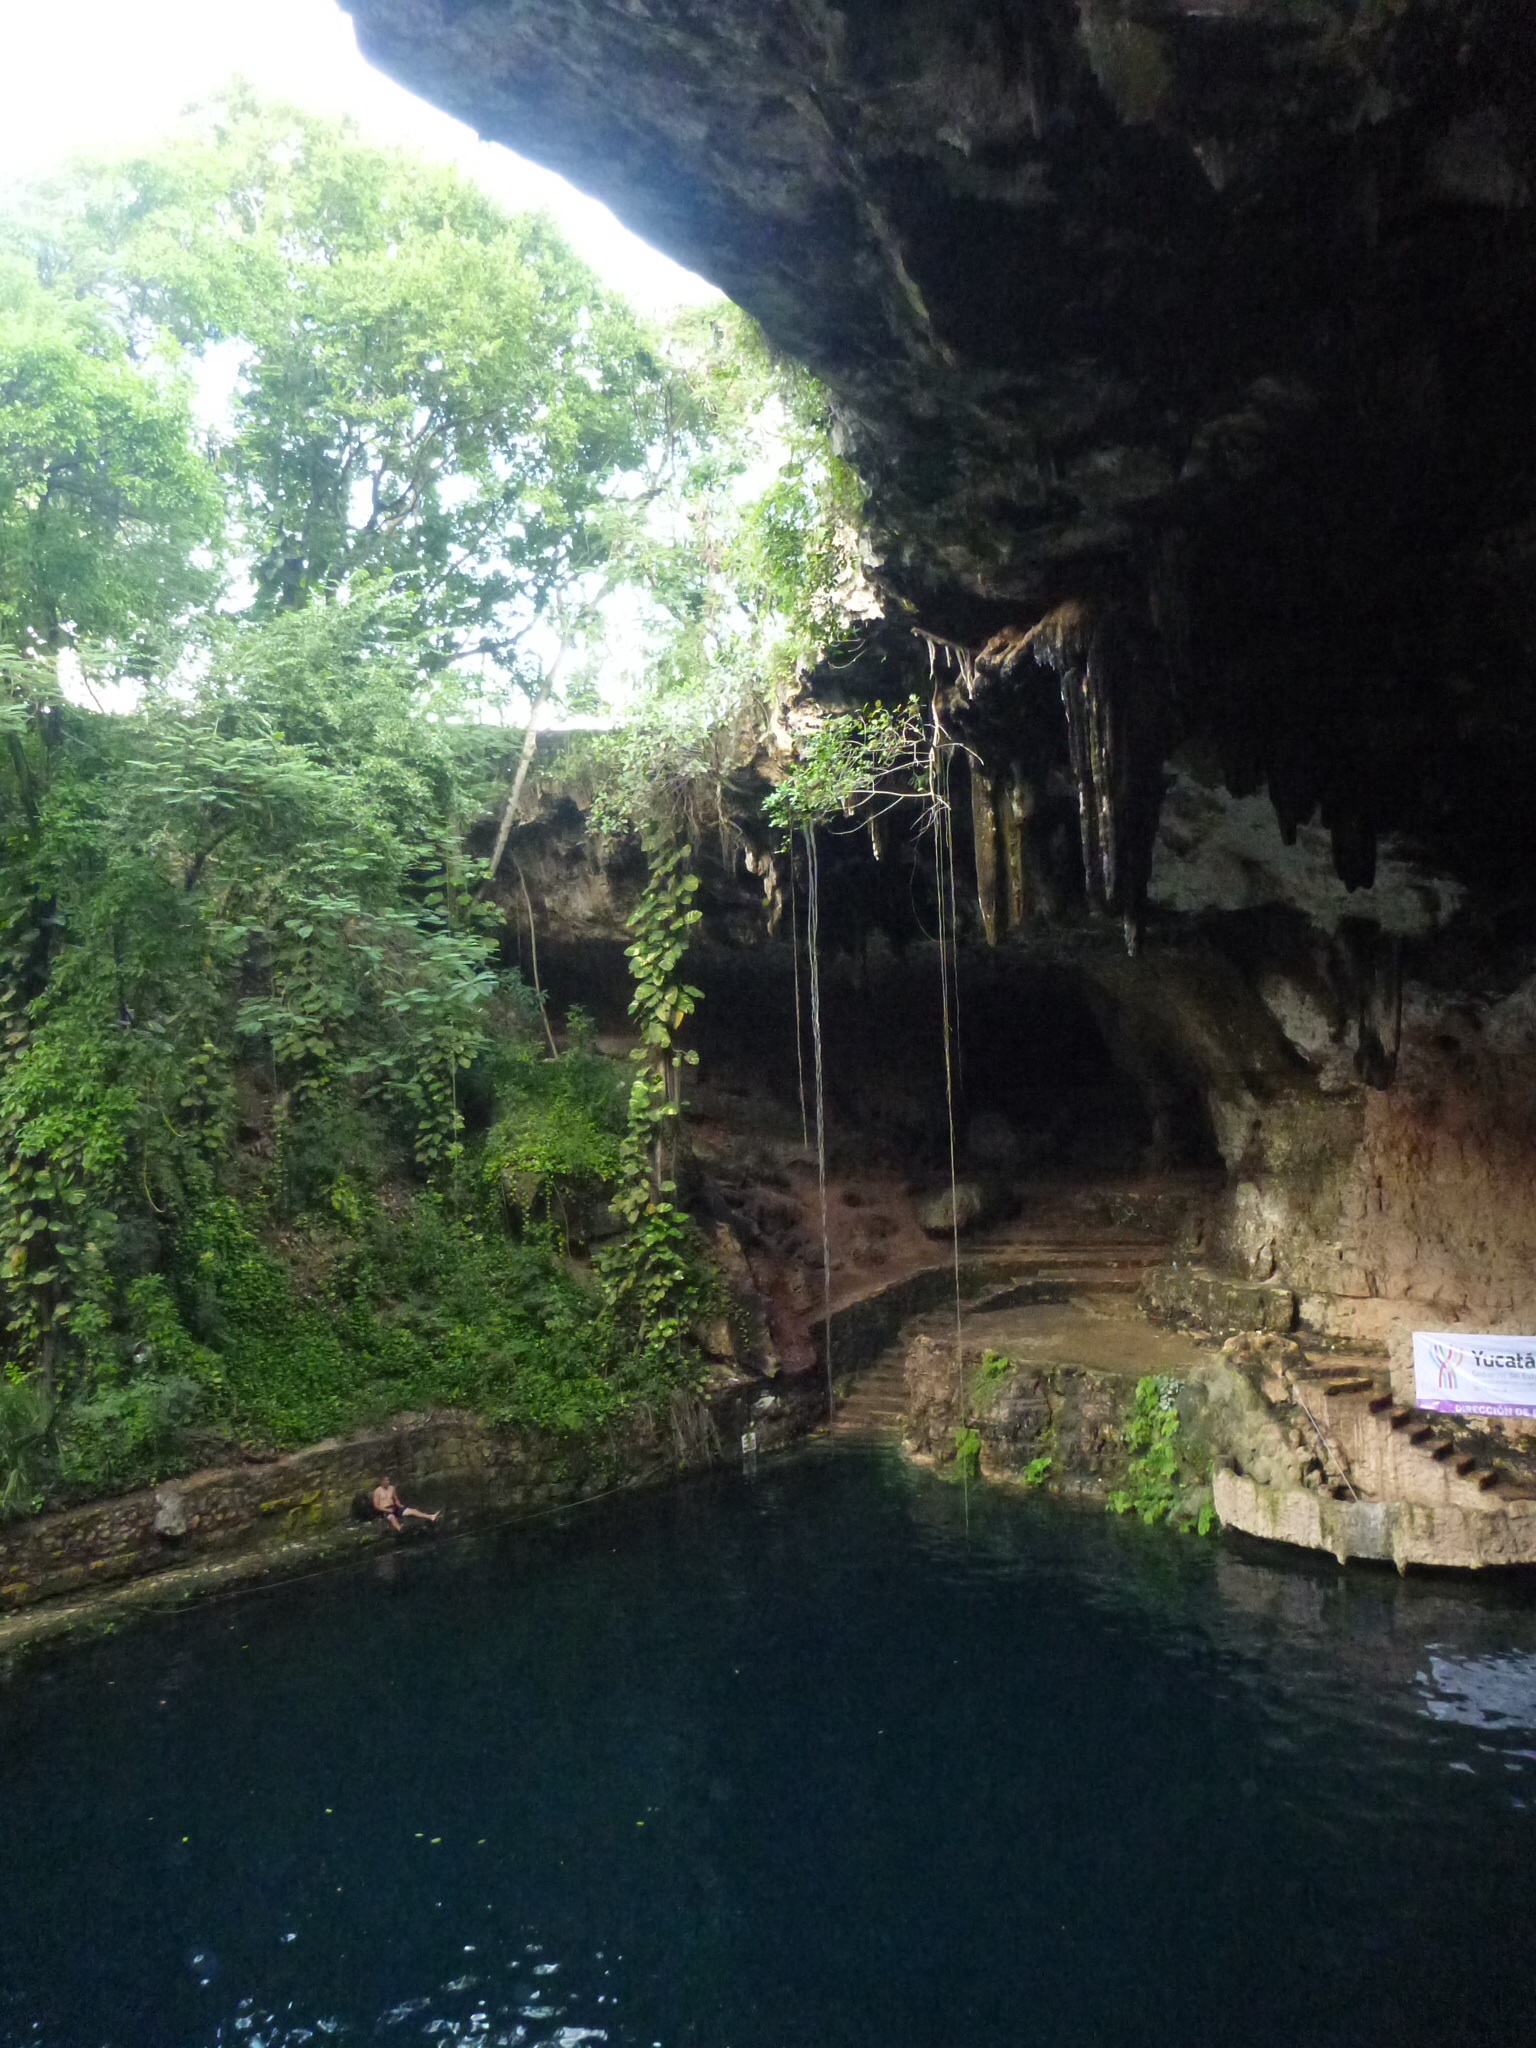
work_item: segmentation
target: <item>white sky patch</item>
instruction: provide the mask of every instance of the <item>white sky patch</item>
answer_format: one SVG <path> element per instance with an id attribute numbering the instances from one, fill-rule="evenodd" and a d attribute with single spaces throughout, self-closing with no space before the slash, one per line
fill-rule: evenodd
<path id="1" fill-rule="evenodd" d="M 369 66 L 358 52 L 351 22 L 334 0 L 0 0 L 0 73 L 7 103 L 0 127 L 0 183 L 30 179 L 74 155 L 107 155 L 152 143 L 166 135 L 188 105 L 208 99 L 237 76 L 267 97 L 285 99 L 321 115 L 353 117 L 366 139 L 410 148 L 457 167 L 511 211 L 546 210 L 604 282 L 648 315 L 719 301 L 720 292 L 631 235 L 606 208 L 551 173 L 476 135 Z"/>

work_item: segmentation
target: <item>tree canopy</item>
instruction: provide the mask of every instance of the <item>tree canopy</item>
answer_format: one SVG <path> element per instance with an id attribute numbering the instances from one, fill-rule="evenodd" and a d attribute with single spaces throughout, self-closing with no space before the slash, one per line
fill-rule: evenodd
<path id="1" fill-rule="evenodd" d="M 691 1368 L 686 1328 L 700 1273 L 684 1218 L 631 1189 L 628 1265 L 595 1291 L 561 1261 L 587 1210 L 645 1167 L 616 1074 L 578 1041 L 546 1059 L 528 992 L 504 960 L 502 917 L 472 832 L 497 816 L 506 844 L 541 708 L 594 684 L 623 635 L 643 688 L 608 766 L 614 818 L 665 826 L 667 770 L 837 628 L 839 591 L 856 568 L 853 485 L 829 450 L 814 388 L 780 370 L 733 308 L 648 333 L 539 218 L 510 218 L 459 175 L 368 144 L 349 129 L 234 94 L 154 152 L 73 169 L 0 214 L 0 1317 L 6 1371 L 31 1405 L 0 1404 L 0 1513 L 62 1488 L 121 1484 L 169 1468 L 211 1437 L 290 1442 L 411 1402 L 453 1401 L 574 1427 Z M 685 857 L 673 847 L 654 867 L 686 907 Z M 110 715 L 91 696 L 102 680 L 130 685 Z M 498 718 L 527 727 L 512 761 Z"/>
<path id="2" fill-rule="evenodd" d="M 20 259 L 0 256 L 0 639 L 18 648 L 53 654 L 79 637 L 113 646 L 128 660 L 214 592 L 213 564 L 222 535 L 223 504 L 216 480 L 192 433 L 190 378 L 165 352 L 135 359 L 121 326 L 100 303 L 45 288 Z"/>

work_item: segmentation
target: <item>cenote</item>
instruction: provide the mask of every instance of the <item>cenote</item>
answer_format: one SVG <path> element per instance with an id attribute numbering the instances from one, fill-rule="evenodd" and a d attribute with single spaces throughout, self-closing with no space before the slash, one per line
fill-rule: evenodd
<path id="1" fill-rule="evenodd" d="M 877 1450 L 822 1448 L 553 1521 L 413 1546 L 365 1564 L 184 1613 L 22 1666 L 0 1695 L 8 1868 L 0 2041 L 53 2048 L 366 2039 L 779 2048 L 785 2044 L 1446 2042 L 1516 2035 L 1536 1987 L 1536 1613 L 1526 1592 L 1255 1556 L 1000 1489 L 963 1490 Z"/>

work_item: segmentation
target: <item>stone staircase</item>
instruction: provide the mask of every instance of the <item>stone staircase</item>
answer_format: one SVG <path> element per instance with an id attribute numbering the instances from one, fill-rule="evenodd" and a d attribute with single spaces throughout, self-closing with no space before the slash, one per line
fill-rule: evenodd
<path id="1" fill-rule="evenodd" d="M 1401 1500 L 1424 1506 L 1456 1505 L 1485 1508 L 1499 1501 L 1536 1498 L 1536 1489 L 1522 1482 L 1492 1456 L 1485 1439 L 1474 1443 L 1466 1427 L 1396 1402 L 1385 1375 L 1346 1367 L 1316 1368 L 1296 1383 L 1296 1391 L 1342 1463 L 1344 1483 L 1334 1496 Z"/>
<path id="2" fill-rule="evenodd" d="M 1363 1359 L 1350 1362 L 1311 1360 L 1262 1388 L 1272 1416 L 1307 1463 L 1298 1482 L 1261 1483 L 1229 1459 L 1219 1460 L 1214 1482 L 1217 1511 L 1226 1527 L 1347 1557 L 1379 1557 L 1396 1563 L 1467 1567 L 1536 1563 L 1536 1478 L 1518 1452 L 1502 1454 L 1487 1432 L 1470 1423 L 1427 1413 L 1396 1401 L 1382 1363 Z"/>
<path id="3" fill-rule="evenodd" d="M 855 1378 L 837 1404 L 831 1434 L 841 1438 L 892 1439 L 902 1435 L 906 1399 L 903 1353 L 895 1347 Z"/>
<path id="4" fill-rule="evenodd" d="M 1170 1243 L 1147 1233 L 1084 1226 L 1075 1220 L 1068 1227 L 997 1232 L 962 1241 L 961 1286 L 966 1316 L 1035 1303 L 1068 1301 L 1079 1293 L 1135 1297 L 1148 1270 L 1169 1258 Z M 917 1274 L 899 1275 L 880 1288 L 834 1303 L 834 1321 L 841 1324 L 834 1357 L 856 1361 L 837 1402 L 831 1433 L 839 1437 L 893 1438 L 901 1435 L 905 1417 L 904 1344 L 894 1340 L 893 1318 L 877 1314 L 885 1298 L 895 1305 L 898 1290 L 911 1290 L 914 1280 L 932 1281 L 931 1289 L 904 1302 L 902 1320 L 935 1309 L 951 1298 L 951 1268 L 944 1262 Z M 864 1363 L 854 1324 L 867 1317 L 882 1340 L 878 1351 Z"/>

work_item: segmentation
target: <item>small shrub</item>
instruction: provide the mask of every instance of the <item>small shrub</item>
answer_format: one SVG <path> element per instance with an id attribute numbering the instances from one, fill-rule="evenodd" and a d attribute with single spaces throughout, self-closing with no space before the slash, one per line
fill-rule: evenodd
<path id="1" fill-rule="evenodd" d="M 67 1489 L 94 1494 L 124 1490 L 155 1483 L 172 1472 L 187 1469 L 190 1432 L 208 1415 L 208 1388 L 183 1373 L 162 1376 L 136 1378 L 72 1402 L 62 1411 L 59 1423 L 58 1476 Z"/>
<path id="2" fill-rule="evenodd" d="M 36 1513 L 56 1470 L 56 1404 L 40 1380 L 33 1378 L 16 1381 L 0 1378 L 0 1520 Z"/>
<path id="3" fill-rule="evenodd" d="M 590 1051 L 576 1050 L 553 1061 L 524 1056 L 510 1067 L 504 1092 L 511 1102 L 488 1136 L 481 1157 L 481 1181 L 512 1208 L 524 1226 L 540 1219 L 563 1245 L 578 1233 L 584 1207 L 604 1197 L 618 1178 L 624 1115 L 622 1086 L 613 1064 Z"/>
<path id="4" fill-rule="evenodd" d="M 1178 1407 L 1179 1380 L 1166 1376 L 1148 1376 L 1137 1382 L 1132 1415 L 1125 1432 L 1125 1442 L 1130 1453 L 1124 1486 L 1108 1495 L 1108 1510 L 1117 1514 L 1134 1513 L 1144 1525 L 1153 1525 L 1173 1517 L 1185 1492 L 1185 1482 Z"/>

